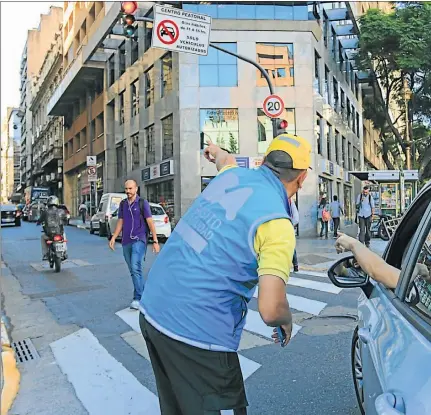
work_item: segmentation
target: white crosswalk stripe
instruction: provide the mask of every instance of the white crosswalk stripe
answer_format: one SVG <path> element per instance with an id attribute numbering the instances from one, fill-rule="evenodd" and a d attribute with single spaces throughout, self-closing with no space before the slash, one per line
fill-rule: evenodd
<path id="1" fill-rule="evenodd" d="M 79 399 L 90 415 L 123 414 L 140 414 L 157 415 L 161 413 L 157 396 L 144 386 L 118 361 L 101 345 L 97 339 L 89 330 L 84 328 L 51 344 L 51 348 L 61 369 L 73 386 Z"/>
<path id="2" fill-rule="evenodd" d="M 342 291 L 342 289 L 333 285 L 329 283 L 325 283 L 306 279 L 293 277 L 289 277 L 288 284 L 289 285 L 316 290 L 329 293 L 337 294 Z"/>

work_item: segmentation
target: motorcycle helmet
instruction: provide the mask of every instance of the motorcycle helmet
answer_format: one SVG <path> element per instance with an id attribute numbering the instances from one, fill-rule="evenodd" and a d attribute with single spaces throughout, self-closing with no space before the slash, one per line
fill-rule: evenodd
<path id="1" fill-rule="evenodd" d="M 47 204 L 48 208 L 50 206 L 58 206 L 59 204 L 59 200 L 57 196 L 50 196 L 47 201 Z"/>

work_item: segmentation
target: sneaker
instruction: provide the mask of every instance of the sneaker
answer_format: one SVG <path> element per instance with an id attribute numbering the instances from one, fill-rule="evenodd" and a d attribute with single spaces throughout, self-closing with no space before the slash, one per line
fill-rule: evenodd
<path id="1" fill-rule="evenodd" d="M 137 310 L 139 310 L 139 301 L 137 300 L 133 300 L 130 305 L 130 309 Z"/>

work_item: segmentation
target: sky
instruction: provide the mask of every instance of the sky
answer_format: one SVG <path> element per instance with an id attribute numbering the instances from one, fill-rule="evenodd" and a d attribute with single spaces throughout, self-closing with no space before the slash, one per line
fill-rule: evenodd
<path id="1" fill-rule="evenodd" d="M 5 117 L 9 106 L 19 106 L 20 100 L 20 94 L 19 90 L 20 84 L 20 69 L 21 57 L 27 38 L 27 30 L 39 27 L 40 18 L 40 14 L 47 14 L 51 5 L 63 7 L 63 2 L 53 2 L 31 1 L 22 2 L 18 1 L 1 1 L 0 5 L 1 25 L 1 98 L 1 120 Z M 15 15 L 19 16 L 19 18 L 10 18 Z"/>

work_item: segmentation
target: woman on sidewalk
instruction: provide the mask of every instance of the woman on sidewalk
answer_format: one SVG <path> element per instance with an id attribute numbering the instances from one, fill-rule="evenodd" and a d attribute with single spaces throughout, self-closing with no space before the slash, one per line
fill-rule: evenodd
<path id="1" fill-rule="evenodd" d="M 324 232 L 325 234 L 325 239 L 328 239 L 328 226 L 330 218 L 330 207 L 325 197 L 322 197 L 318 207 L 318 218 L 321 224 L 320 238 L 321 237 L 322 239 Z"/>
<path id="2" fill-rule="evenodd" d="M 288 198 L 291 211 L 291 221 L 293 225 L 296 229 L 299 223 L 299 213 L 297 209 L 296 204 L 294 201 L 293 204 L 291 199 L 289 199 Z M 294 250 L 293 259 L 293 264 L 294 272 L 298 272 L 299 271 L 299 267 L 296 249 Z"/>

